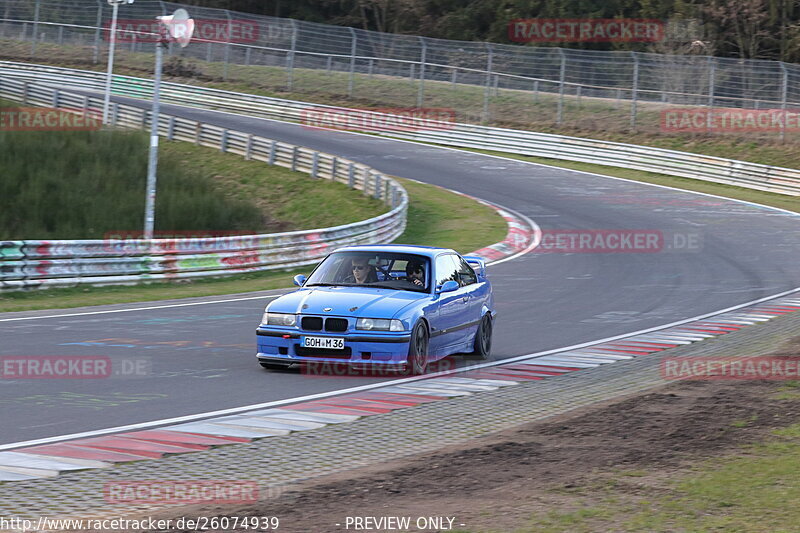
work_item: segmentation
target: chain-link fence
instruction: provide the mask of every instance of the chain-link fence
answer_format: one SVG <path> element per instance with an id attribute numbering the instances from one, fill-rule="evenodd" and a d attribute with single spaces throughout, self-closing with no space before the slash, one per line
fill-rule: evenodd
<path id="1" fill-rule="evenodd" d="M 392 34 L 150 0 L 137 0 L 133 5 L 121 5 L 116 64 L 122 69 L 152 72 L 153 43 L 147 26 L 155 17 L 185 6 L 198 23 L 196 39 L 187 49 L 171 48 L 172 59 L 167 73 L 179 77 L 234 83 L 250 88 L 313 95 L 317 101 L 366 105 L 455 108 L 460 122 L 489 123 L 522 128 L 541 128 L 556 125 L 608 131 L 669 132 L 668 112 L 678 110 L 691 131 L 705 133 L 743 133 L 749 136 L 798 139 L 797 109 L 800 105 L 800 66 L 781 62 L 617 51 L 609 52 L 443 40 Z M 0 0 L 0 57 L 100 65 L 105 60 L 112 9 L 105 0 Z M 733 116 L 722 115 L 736 109 Z"/>

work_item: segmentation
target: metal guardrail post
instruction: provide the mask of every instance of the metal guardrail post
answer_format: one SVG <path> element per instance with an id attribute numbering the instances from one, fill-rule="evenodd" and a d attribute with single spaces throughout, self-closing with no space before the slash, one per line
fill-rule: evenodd
<path id="1" fill-rule="evenodd" d="M 293 92 L 293 74 L 297 40 L 298 28 L 295 20 L 291 18 L 290 22 L 292 27 L 292 32 L 290 48 L 286 58 L 287 80 L 287 88 L 288 92 Z"/>
<path id="2" fill-rule="evenodd" d="M 334 156 L 332 159 L 331 168 L 331 181 L 335 181 L 338 169 L 338 157 Z"/>
<path id="3" fill-rule="evenodd" d="M 564 106 L 565 86 L 566 64 L 566 56 L 563 49 L 557 48 L 561 58 L 560 74 L 559 77 L 559 96 L 557 108 L 557 116 L 556 123 L 560 126 L 563 122 Z"/>
<path id="4" fill-rule="evenodd" d="M 380 197 L 381 187 L 380 189 L 381 178 L 380 174 L 375 174 L 374 178 L 374 196 L 376 199 L 380 199 Z"/>
<path id="5" fill-rule="evenodd" d="M 51 103 L 51 107 L 55 108 L 56 110 L 59 106 L 59 99 L 60 93 L 58 88 L 54 88 L 52 95 Z"/>
<path id="6" fill-rule="evenodd" d="M 419 37 L 421 47 L 420 68 L 419 66 L 420 74 L 420 80 L 417 98 L 417 107 L 419 108 L 423 107 L 425 86 L 426 67 L 427 45 L 424 37 Z"/>
<path id="7" fill-rule="evenodd" d="M 28 105 L 29 89 L 29 83 L 26 81 L 24 81 L 23 84 L 22 98 L 22 102 L 24 105 Z"/>
<path id="8" fill-rule="evenodd" d="M 633 67 L 632 91 L 631 95 L 630 126 L 631 130 L 635 132 L 637 125 L 637 104 L 639 80 L 639 59 L 637 54 L 634 50 L 630 52 L 634 62 Z"/>
<path id="9" fill-rule="evenodd" d="M 788 85 L 788 70 L 783 62 L 779 62 L 782 71 L 781 94 L 781 114 L 782 116 L 780 132 L 780 141 L 785 143 L 787 116 L 787 107 Z"/>
<path id="10" fill-rule="evenodd" d="M 350 67 L 348 85 L 348 91 L 347 93 L 349 98 L 352 98 L 353 94 L 354 86 L 355 64 L 356 60 L 357 42 L 357 35 L 355 31 L 352 27 L 347 28 L 350 30 L 352 42 L 351 43 L 351 48 Z"/>
<path id="11" fill-rule="evenodd" d="M 268 164 L 273 165 L 275 164 L 277 148 L 277 142 L 273 140 L 271 143 L 268 158 Z"/>
<path id="12" fill-rule="evenodd" d="M 368 191 L 369 187 L 369 170 L 368 168 L 364 168 L 363 175 L 363 192 L 366 196 L 370 193 Z"/>
<path id="13" fill-rule="evenodd" d="M 36 53 L 38 36 L 38 29 L 40 13 L 41 4 L 41 0 L 35 0 L 33 30 L 30 55 L 31 58 L 35 57 Z"/>
<path id="14" fill-rule="evenodd" d="M 489 109 L 493 61 L 493 51 L 490 43 L 486 43 L 487 53 L 487 67 L 484 94 L 484 98 L 482 116 L 482 120 L 485 124 L 490 121 Z"/>
<path id="15" fill-rule="evenodd" d="M 229 72 L 230 55 L 232 34 L 233 28 L 232 18 L 229 11 L 225 9 L 225 13 L 228 19 L 228 29 L 224 55 L 223 80 L 227 81 Z M 172 43 L 170 41 L 170 46 Z"/>
<path id="16" fill-rule="evenodd" d="M 298 152 L 297 146 L 293 146 L 292 150 L 291 161 L 291 169 L 292 171 L 296 171 L 297 160 Z"/>
<path id="17" fill-rule="evenodd" d="M 119 114 L 119 104 L 117 103 L 112 103 L 111 124 L 111 125 L 115 126 L 118 124 Z"/>
<path id="18" fill-rule="evenodd" d="M 226 128 L 222 133 L 220 141 L 220 149 L 223 153 L 227 152 L 228 146 L 228 140 L 229 132 Z"/>
<path id="19" fill-rule="evenodd" d="M 349 163 L 348 174 L 348 188 L 353 189 L 355 185 L 355 168 L 353 163 Z"/>
<path id="20" fill-rule="evenodd" d="M 250 133 L 247 137 L 245 153 L 245 159 L 247 160 L 251 160 L 252 158 L 252 154 L 254 135 Z"/>
<path id="21" fill-rule="evenodd" d="M 708 59 L 709 70 L 708 75 L 709 83 L 707 108 L 708 106 L 708 112 L 706 120 L 708 132 L 710 132 L 712 128 L 713 114 L 715 96 L 716 70 L 716 63 L 713 57 L 709 56 Z"/>
<path id="22" fill-rule="evenodd" d="M 318 178 L 319 153 L 315 151 L 313 154 L 311 173 L 311 177 L 314 178 Z"/>
<path id="23" fill-rule="evenodd" d="M 199 146 L 202 142 L 203 128 L 203 123 L 199 122 L 196 123 L 195 132 L 195 144 Z"/>
<path id="24" fill-rule="evenodd" d="M 96 64 L 99 62 L 99 58 L 101 38 L 101 33 L 103 10 L 103 5 L 102 0 L 97 0 L 98 6 L 96 22 L 96 27 L 94 39 L 93 56 L 93 63 Z"/>
<path id="25" fill-rule="evenodd" d="M 534 103 L 538 103 L 539 101 L 539 82 L 538 80 L 533 82 L 533 99 Z"/>

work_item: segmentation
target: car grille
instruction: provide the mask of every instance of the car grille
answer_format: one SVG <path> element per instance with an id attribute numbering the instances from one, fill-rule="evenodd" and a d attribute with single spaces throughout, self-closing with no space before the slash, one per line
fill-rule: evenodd
<path id="1" fill-rule="evenodd" d="M 350 359 L 352 354 L 351 347 L 346 347 L 342 350 L 318 348 L 309 348 L 303 347 L 296 343 L 294 347 L 296 355 L 306 357 L 320 357 L 342 359 Z"/>
<path id="2" fill-rule="evenodd" d="M 348 328 L 348 320 L 344 318 L 331 318 L 324 319 L 324 330 L 330 332 L 346 332 Z M 306 316 L 301 319 L 301 329 L 308 331 L 321 331 L 323 328 L 323 318 L 321 317 Z"/>
<path id="3" fill-rule="evenodd" d="M 301 325 L 303 330 L 314 331 L 318 331 L 322 330 L 323 322 L 322 318 L 318 317 L 303 317 L 301 321 Z"/>
<path id="4" fill-rule="evenodd" d="M 339 318 L 327 318 L 325 322 L 325 327 L 326 331 L 333 332 L 343 332 L 347 331 L 348 325 L 347 319 Z"/>

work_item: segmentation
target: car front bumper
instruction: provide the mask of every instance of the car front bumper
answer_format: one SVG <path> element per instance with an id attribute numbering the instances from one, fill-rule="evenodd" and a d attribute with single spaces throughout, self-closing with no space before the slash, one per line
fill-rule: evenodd
<path id="1" fill-rule="evenodd" d="M 257 330 L 258 361 L 281 364 L 316 363 L 333 363 L 372 366 L 399 367 L 406 364 L 409 348 L 410 336 L 409 332 L 382 332 L 378 334 L 367 332 L 350 332 L 338 333 L 316 332 L 299 332 L 295 329 L 286 329 L 260 326 Z M 303 336 L 344 338 L 344 350 L 303 348 L 301 344 Z"/>

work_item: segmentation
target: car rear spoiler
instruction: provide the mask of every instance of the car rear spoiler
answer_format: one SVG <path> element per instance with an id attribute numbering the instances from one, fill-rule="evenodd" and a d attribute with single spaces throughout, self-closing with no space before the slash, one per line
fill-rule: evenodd
<path id="1" fill-rule="evenodd" d="M 463 257 L 476 273 L 479 277 L 485 277 L 485 268 L 486 264 L 484 259 L 480 257 L 476 256 L 463 256 Z"/>

